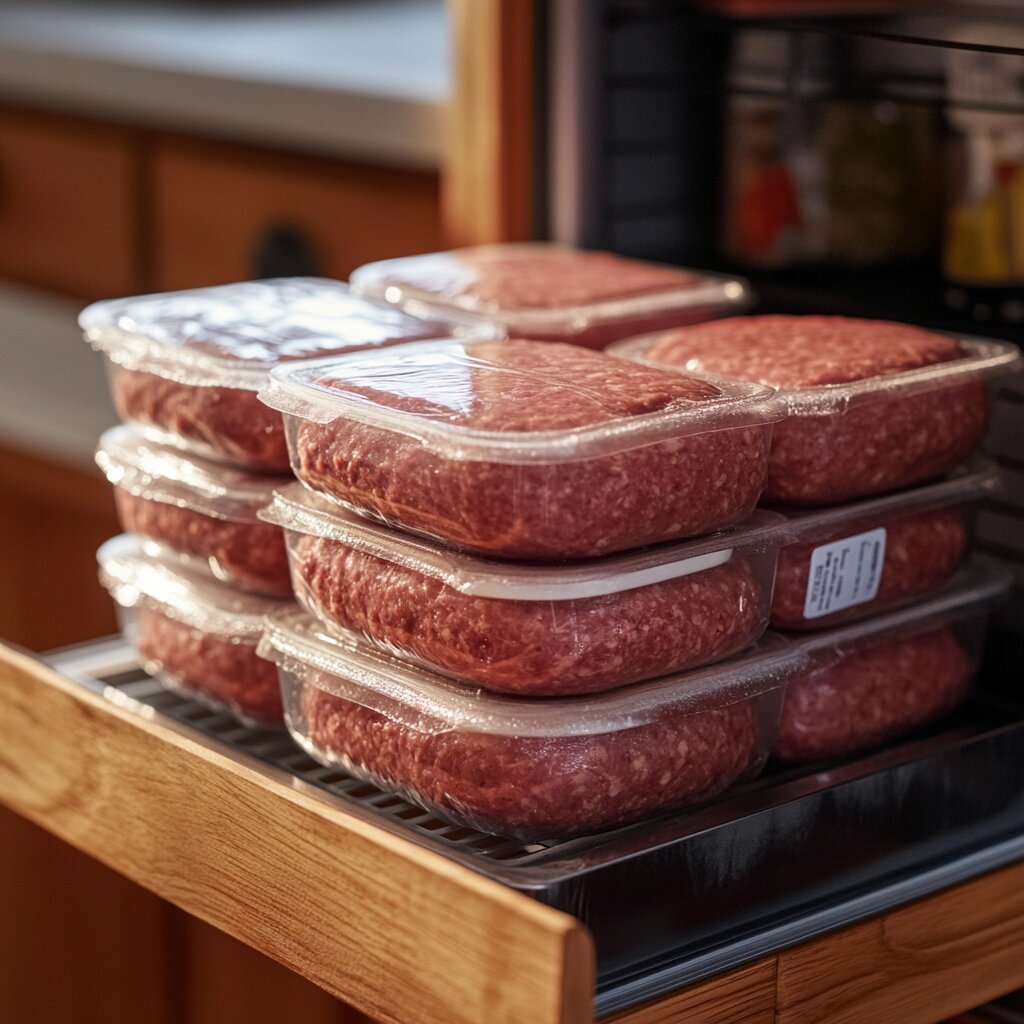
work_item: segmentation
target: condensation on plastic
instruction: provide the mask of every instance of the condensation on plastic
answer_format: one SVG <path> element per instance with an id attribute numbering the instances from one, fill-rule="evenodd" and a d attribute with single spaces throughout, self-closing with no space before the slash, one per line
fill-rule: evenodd
<path id="1" fill-rule="evenodd" d="M 190 385 L 256 391 L 264 384 L 268 370 L 278 363 L 389 345 L 422 338 L 453 337 L 494 338 L 496 331 L 456 316 L 442 321 L 417 319 L 385 304 L 372 302 L 352 294 L 345 283 L 318 278 L 284 278 L 101 301 L 84 309 L 78 320 L 88 342 L 117 366 Z"/>
<path id="2" fill-rule="evenodd" d="M 792 678 L 786 692 L 774 753 L 784 761 L 803 761 L 846 756 L 896 738 L 948 712 L 967 697 L 982 656 L 986 615 L 992 606 L 1007 595 L 1013 583 L 1008 574 L 976 564 L 962 570 L 942 593 L 895 612 L 792 640 L 794 646 L 807 660 L 805 669 Z"/>
<path id="3" fill-rule="evenodd" d="M 760 511 L 735 529 L 698 541 L 665 544 L 629 554 L 561 565 L 513 564 L 477 557 L 371 524 L 296 484 L 277 495 L 263 518 L 286 529 L 293 587 L 303 607 L 329 625 L 358 631 L 376 645 L 435 671 L 499 692 L 549 696 L 597 692 L 724 659 L 757 640 L 767 626 L 782 516 Z M 430 615 L 419 614 L 428 602 Z"/>
<path id="4" fill-rule="evenodd" d="M 788 510 L 773 597 L 772 627 L 783 629 L 821 629 L 871 616 L 917 599 L 944 586 L 966 557 L 977 502 L 1000 491 L 1000 476 L 996 465 L 987 459 L 975 458 L 972 463 L 941 481 L 866 500 L 810 511 Z M 805 611 L 813 555 L 819 546 L 833 544 L 884 528 L 884 550 L 875 597 L 807 619 Z"/>
<path id="5" fill-rule="evenodd" d="M 629 295 L 617 294 L 614 274 L 607 281 L 605 297 L 565 306 L 542 307 L 482 298 L 479 293 L 480 274 L 497 261 L 503 264 L 506 277 L 517 260 L 529 265 L 552 255 L 561 258 L 575 254 L 584 268 L 591 259 L 607 259 L 610 254 L 587 252 L 547 243 L 517 243 L 474 247 L 376 262 L 360 267 L 351 275 L 352 290 L 373 299 L 388 302 L 416 315 L 438 317 L 453 315 L 473 316 L 480 322 L 493 324 L 512 337 L 573 341 L 595 330 L 613 333 L 617 339 L 638 333 L 654 317 L 663 318 L 665 327 L 684 324 L 742 310 L 751 302 L 748 284 L 740 278 L 685 268 L 669 268 L 689 275 L 690 279 Z M 653 267 L 660 273 L 665 266 L 615 257 L 632 268 Z M 559 271 L 553 267 L 551 277 L 557 277 Z"/>
<path id="6" fill-rule="evenodd" d="M 874 376 L 844 383 L 793 388 L 781 387 L 777 389 L 777 398 L 783 407 L 785 416 L 835 416 L 857 407 L 881 401 L 887 401 L 1007 375 L 1024 366 L 1019 349 L 1012 343 L 958 336 L 957 340 L 966 353 L 963 358 L 894 373 Z M 620 342 L 609 349 L 610 354 L 655 366 L 667 365 L 648 358 L 647 353 L 667 332 L 658 332 Z"/>
<path id="7" fill-rule="evenodd" d="M 184 624 L 216 636 L 243 641 L 253 641 L 261 636 L 263 616 L 280 605 L 280 601 L 237 590 L 195 569 L 191 569 L 174 557 L 160 557 L 159 546 L 143 545 L 138 539 L 127 535 L 120 535 L 102 545 L 97 554 L 101 583 L 122 608 L 151 607 Z"/>
<path id="8" fill-rule="evenodd" d="M 270 615 L 259 651 L 279 665 L 287 724 L 294 737 L 312 756 L 395 790 L 422 806 L 468 826 L 530 840 L 597 830 L 715 797 L 738 779 L 754 776 L 764 765 L 786 680 L 803 666 L 803 659 L 782 641 L 765 639 L 756 653 L 717 668 L 663 679 L 591 698 L 522 700 L 481 693 L 387 656 L 353 638 L 327 634 L 312 618 L 291 611 Z"/>
<path id="9" fill-rule="evenodd" d="M 283 485 L 283 478 L 255 474 L 192 454 L 186 454 L 176 447 L 153 440 L 149 432 L 134 425 L 119 425 L 101 435 L 95 459 L 110 483 L 136 497 L 172 505 L 218 519 L 244 523 L 259 522 L 258 512 L 270 503 L 275 489 Z"/>

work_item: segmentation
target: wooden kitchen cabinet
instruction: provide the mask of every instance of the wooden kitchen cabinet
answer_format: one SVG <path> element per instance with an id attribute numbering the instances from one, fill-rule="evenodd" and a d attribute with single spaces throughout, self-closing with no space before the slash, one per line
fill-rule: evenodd
<path id="1" fill-rule="evenodd" d="M 152 191 L 152 220 L 154 287 L 160 291 L 231 282 L 268 275 L 260 260 L 271 232 L 282 228 L 294 233 L 312 257 L 317 275 L 344 279 L 364 261 L 437 249 L 441 240 L 437 175 L 286 155 L 248 148 L 178 140 L 158 141 L 153 156 Z"/>
<path id="2" fill-rule="evenodd" d="M 141 287 L 143 156 L 140 138 L 127 129 L 26 110 L 0 109 L 0 276 L 86 299 L 133 293 Z"/>

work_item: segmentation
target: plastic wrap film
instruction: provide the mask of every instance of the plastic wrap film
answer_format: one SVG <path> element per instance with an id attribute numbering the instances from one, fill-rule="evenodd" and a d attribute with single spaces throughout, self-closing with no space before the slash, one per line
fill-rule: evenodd
<path id="1" fill-rule="evenodd" d="M 324 623 L 359 632 L 376 645 L 442 673 L 494 691 L 533 695 L 563 695 L 596 692 L 723 659 L 751 644 L 766 629 L 782 516 L 760 511 L 736 528 L 700 541 L 674 542 L 631 553 L 564 565 L 498 562 L 390 530 L 348 513 L 298 484 L 278 493 L 264 516 L 286 529 L 295 589 L 301 603 Z"/>
<path id="2" fill-rule="evenodd" d="M 272 665 L 256 654 L 265 615 L 281 602 L 241 592 L 177 561 L 127 535 L 104 543 L 98 553 L 100 580 L 116 602 L 124 635 L 137 648 L 146 670 L 172 689 L 183 691 L 211 706 L 230 711 L 244 723 L 280 724 L 282 711 L 278 682 Z"/>
<path id="3" fill-rule="evenodd" d="M 787 416 L 774 429 L 766 502 L 801 505 L 832 504 L 912 485 L 944 474 L 966 460 L 982 438 L 989 418 L 985 381 L 1013 372 L 1022 365 L 1018 348 L 1008 343 L 951 337 L 904 324 L 837 317 L 760 316 L 736 318 L 627 341 L 615 348 L 615 354 L 652 364 L 677 366 L 694 372 L 713 372 L 776 386 Z"/>
<path id="4" fill-rule="evenodd" d="M 107 356 L 112 396 L 122 420 L 146 423 L 183 448 L 265 471 L 287 472 L 288 460 L 280 418 L 255 398 L 270 368 L 284 362 L 445 336 L 494 337 L 494 329 L 457 318 L 425 321 L 352 295 L 344 283 L 321 279 L 296 278 L 261 281 L 104 301 L 86 307 L 79 319 L 87 341 Z"/>
<path id="5" fill-rule="evenodd" d="M 733 783 L 760 771 L 773 736 L 783 684 L 804 663 L 784 641 L 767 639 L 753 653 L 724 665 L 590 697 L 526 700 L 489 694 L 432 674 L 384 654 L 352 636 L 327 633 L 315 619 L 294 611 L 270 615 L 260 651 L 279 665 L 288 729 L 311 755 L 401 792 L 404 796 L 455 821 L 484 830 L 531 840 L 599 830 L 715 797 Z"/>
<path id="6" fill-rule="evenodd" d="M 772 424 L 779 414 L 771 388 L 644 367 L 572 346 L 528 341 L 468 344 L 452 341 L 417 345 L 276 369 L 261 397 L 285 416 L 294 472 L 305 484 L 381 521 L 461 547 L 511 558 L 563 559 L 601 555 L 660 541 L 704 534 L 738 523 L 751 512 L 763 488 Z"/>
<path id="7" fill-rule="evenodd" d="M 607 252 L 587 251 L 546 243 L 519 243 L 473 247 L 372 263 L 355 270 L 350 281 L 355 291 L 425 316 L 463 315 L 491 324 L 510 337 L 571 342 L 591 348 L 602 348 L 617 340 L 640 333 L 699 321 L 743 309 L 750 301 L 749 288 L 743 279 L 621 257 Z"/>
<path id="8" fill-rule="evenodd" d="M 945 585 L 965 558 L 978 502 L 999 492 L 999 473 L 991 461 L 976 459 L 944 480 L 884 496 L 820 510 L 790 511 L 786 531 L 787 541 L 780 551 L 772 607 L 772 627 L 796 630 L 820 629 L 878 614 L 929 594 Z"/>
<path id="9" fill-rule="evenodd" d="M 809 668 L 789 682 L 772 754 L 781 760 L 795 762 L 845 757 L 887 742 L 947 713 L 966 698 L 981 658 L 987 610 L 1009 591 L 1010 581 L 1004 574 L 975 566 L 963 571 L 944 593 L 894 613 L 822 633 L 808 635 L 796 645 L 809 659 Z"/>
<path id="10" fill-rule="evenodd" d="M 126 531 L 160 542 L 178 553 L 204 561 L 216 578 L 256 592 L 281 597 L 292 595 L 283 532 L 259 519 L 257 513 L 270 502 L 275 486 L 283 486 L 284 479 L 255 474 L 180 452 L 172 447 L 151 442 L 141 430 L 125 425 L 108 430 L 101 438 L 95 459 L 113 486 L 121 524 Z"/>

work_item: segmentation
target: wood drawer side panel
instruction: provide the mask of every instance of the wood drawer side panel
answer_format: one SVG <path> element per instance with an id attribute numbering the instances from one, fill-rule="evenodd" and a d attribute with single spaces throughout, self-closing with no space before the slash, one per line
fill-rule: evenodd
<path id="1" fill-rule="evenodd" d="M 983 877 L 807 945 L 779 954 L 778 1024 L 928 1024 L 969 1009 L 1024 985 L 1024 865 L 1018 865 Z"/>
<path id="2" fill-rule="evenodd" d="M 592 1016 L 593 957 L 591 940 L 578 922 L 240 764 L 162 726 L 141 719 L 83 691 L 25 655 L 0 647 L 0 801 L 167 899 L 265 953 L 380 1021 L 425 1024 L 582 1024 Z"/>

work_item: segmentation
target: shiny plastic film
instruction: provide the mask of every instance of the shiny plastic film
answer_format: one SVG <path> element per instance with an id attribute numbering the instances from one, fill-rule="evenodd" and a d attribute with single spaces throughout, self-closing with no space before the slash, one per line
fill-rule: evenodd
<path id="1" fill-rule="evenodd" d="M 265 615 L 281 603 L 237 591 L 182 565 L 173 557 L 162 557 L 157 549 L 128 536 L 120 536 L 104 544 L 98 552 L 100 579 L 117 604 L 123 633 L 139 652 L 144 668 L 168 687 L 197 698 L 213 708 L 228 710 L 247 724 L 279 725 L 283 716 L 280 693 L 274 667 L 256 654 Z"/>
<path id="2" fill-rule="evenodd" d="M 441 337 L 494 338 L 494 329 L 457 319 L 424 321 L 394 308 L 353 296 L 345 283 L 322 279 L 295 278 L 261 281 L 104 301 L 85 308 L 79 321 L 89 344 L 106 355 L 113 401 L 123 421 L 142 423 L 165 434 L 165 443 L 262 471 L 287 472 L 288 459 L 280 418 L 258 402 L 254 393 L 264 384 L 269 369 L 279 363 Z"/>
<path id="3" fill-rule="evenodd" d="M 935 592 L 948 582 L 967 555 L 978 502 L 999 492 L 999 474 L 995 464 L 979 457 L 944 480 L 880 497 L 823 509 L 789 512 L 784 530 L 785 542 L 780 551 L 770 618 L 774 628 L 798 630 L 821 629 L 875 615 Z"/>
<path id="4" fill-rule="evenodd" d="M 967 698 L 981 659 L 987 611 L 1009 592 L 1012 582 L 1007 574 L 973 565 L 961 572 L 944 592 L 899 611 L 821 633 L 808 634 L 794 645 L 808 660 L 808 667 L 791 680 L 785 695 L 778 732 L 773 745 L 773 755 L 784 762 L 827 760 L 850 756 L 899 737 L 950 712 Z"/>
<path id="5" fill-rule="evenodd" d="M 613 347 L 614 354 L 648 365 L 671 366 L 694 372 L 713 372 L 775 386 L 786 415 L 775 428 L 765 500 L 770 503 L 801 505 L 833 504 L 912 485 L 941 476 L 965 461 L 980 442 L 988 423 L 987 381 L 1021 370 L 1023 364 L 1017 347 L 1009 343 L 950 336 L 907 324 L 826 316 L 755 316 L 734 318 L 631 339 Z"/>
<path id="6" fill-rule="evenodd" d="M 571 342 L 591 348 L 603 348 L 614 341 L 650 330 L 691 323 L 741 310 L 751 302 L 748 283 L 736 277 L 630 259 L 605 252 L 580 250 L 551 243 L 517 243 L 479 246 L 377 262 L 356 269 L 350 280 L 356 292 L 422 316 L 464 315 L 492 325 L 510 337 Z"/>
<path id="7" fill-rule="evenodd" d="M 766 629 L 782 516 L 760 511 L 735 528 L 698 541 L 668 543 L 636 552 L 561 565 L 504 562 L 480 557 L 382 527 L 347 512 L 298 484 L 277 493 L 263 517 L 286 530 L 293 582 L 300 603 L 327 625 L 357 631 L 376 645 L 436 671 L 494 691 L 536 696 L 592 693 L 725 659 L 754 642 Z"/>
<path id="8" fill-rule="evenodd" d="M 598 555 L 669 539 L 704 534 L 737 523 L 752 511 L 763 488 L 771 430 L 780 413 L 771 388 L 645 367 L 573 346 L 531 341 L 468 343 L 450 340 L 276 368 L 260 399 L 285 415 L 293 471 L 304 483 L 362 513 L 451 544 L 505 557 L 557 559 Z"/>
<path id="9" fill-rule="evenodd" d="M 160 543 L 189 558 L 200 560 L 220 580 L 258 593 L 281 597 L 292 596 L 283 532 L 258 518 L 257 513 L 270 502 L 274 489 L 285 482 L 280 478 L 260 475 L 184 453 L 172 447 L 151 442 L 144 432 L 128 424 L 108 430 L 101 438 L 96 455 L 97 462 L 115 488 L 115 498 L 122 527 L 126 531 Z"/>
<path id="10" fill-rule="evenodd" d="M 329 633 L 313 618 L 292 610 L 269 615 L 260 651 L 279 665 L 289 730 L 313 757 L 396 789 L 419 804 L 469 826 L 527 839 L 541 839 L 601 829 L 715 797 L 736 781 L 759 772 L 771 741 L 783 686 L 804 660 L 782 640 L 767 639 L 748 656 L 720 667 L 667 678 L 589 698 L 524 700 L 493 695 L 447 680 L 380 652 L 352 636 Z"/>

